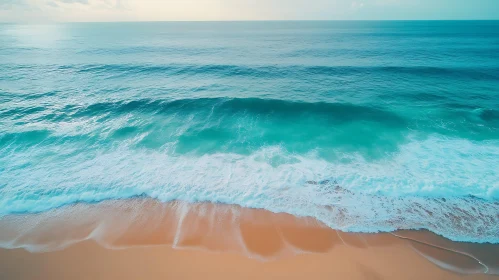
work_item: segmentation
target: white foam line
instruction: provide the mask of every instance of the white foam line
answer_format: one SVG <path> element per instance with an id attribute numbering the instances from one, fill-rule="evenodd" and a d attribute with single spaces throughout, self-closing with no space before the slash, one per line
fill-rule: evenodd
<path id="1" fill-rule="evenodd" d="M 335 230 L 336 233 L 341 240 L 343 244 L 347 246 L 347 245 L 339 233 L 338 230 Z"/>
<path id="2" fill-rule="evenodd" d="M 432 244 L 426 242 L 411 238 L 402 236 L 395 233 L 389 233 L 392 235 L 401 239 L 409 240 L 415 242 L 429 246 L 443 250 L 449 251 L 454 253 L 459 254 L 466 256 L 475 260 L 481 265 L 485 268 L 485 270 L 484 274 L 488 274 L 489 270 L 488 266 L 483 263 L 482 261 L 470 254 L 465 252 L 455 250 Z"/>
<path id="3" fill-rule="evenodd" d="M 174 239 L 172 245 L 173 248 L 177 248 L 180 237 L 181 232 L 182 228 L 183 222 L 189 210 L 183 203 L 181 206 L 181 209 L 182 207 L 180 214 Z"/>

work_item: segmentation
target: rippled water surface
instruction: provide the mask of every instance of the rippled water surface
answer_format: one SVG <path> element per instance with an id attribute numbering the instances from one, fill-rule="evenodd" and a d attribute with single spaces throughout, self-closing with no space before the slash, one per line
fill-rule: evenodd
<path id="1" fill-rule="evenodd" d="M 77 202 L 94 202 L 145 196 L 165 201 L 179 200 L 225 203 L 314 217 L 337 230 L 371 232 L 424 228 L 458 241 L 499 243 L 499 22 L 422 22 L 330 22 L 116 23 L 33 25 L 0 24 L 0 215 L 40 212 Z"/>

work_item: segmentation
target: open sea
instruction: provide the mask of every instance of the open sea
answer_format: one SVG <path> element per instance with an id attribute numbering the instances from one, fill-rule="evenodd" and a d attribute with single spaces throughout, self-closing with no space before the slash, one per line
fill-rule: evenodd
<path id="1" fill-rule="evenodd" d="M 85 23 L 38 25 L 0 24 L 0 217 L 12 214 L 37 213 L 72 204 L 145 197 L 162 201 L 213 202 L 314 217 L 332 228 L 352 232 L 382 232 L 400 229 L 427 229 L 456 241 L 499 243 L 499 21 L 434 21 L 352 22 L 191 22 L 147 23 Z"/>

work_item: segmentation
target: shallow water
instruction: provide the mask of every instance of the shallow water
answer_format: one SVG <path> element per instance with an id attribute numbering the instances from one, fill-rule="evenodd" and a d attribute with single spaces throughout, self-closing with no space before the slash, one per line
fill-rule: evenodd
<path id="1" fill-rule="evenodd" d="M 0 24 L 0 215 L 41 212 L 76 202 L 94 202 L 144 196 L 166 201 L 178 200 L 223 203 L 313 217 L 335 229 L 358 232 L 392 231 L 399 229 L 428 229 L 453 240 L 499 243 L 499 91 L 499 22 L 424 22 L 296 22 L 214 23 L 119 23 L 34 25 Z"/>

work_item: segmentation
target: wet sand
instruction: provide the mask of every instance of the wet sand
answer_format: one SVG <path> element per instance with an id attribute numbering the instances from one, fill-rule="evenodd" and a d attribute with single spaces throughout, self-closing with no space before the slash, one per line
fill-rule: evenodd
<path id="1" fill-rule="evenodd" d="M 391 234 L 359 234 L 345 233 L 330 229 L 312 218 L 303 218 L 228 205 L 172 203 L 164 204 L 152 200 L 138 200 L 109 202 L 92 205 L 76 205 L 37 215 L 19 215 L 0 218 L 0 245 L 6 249 L 0 249 L 0 279 L 167 279 L 335 279 L 438 279 L 499 279 L 496 275 L 499 264 L 499 246 L 452 242 L 425 231 L 401 231 Z"/>

